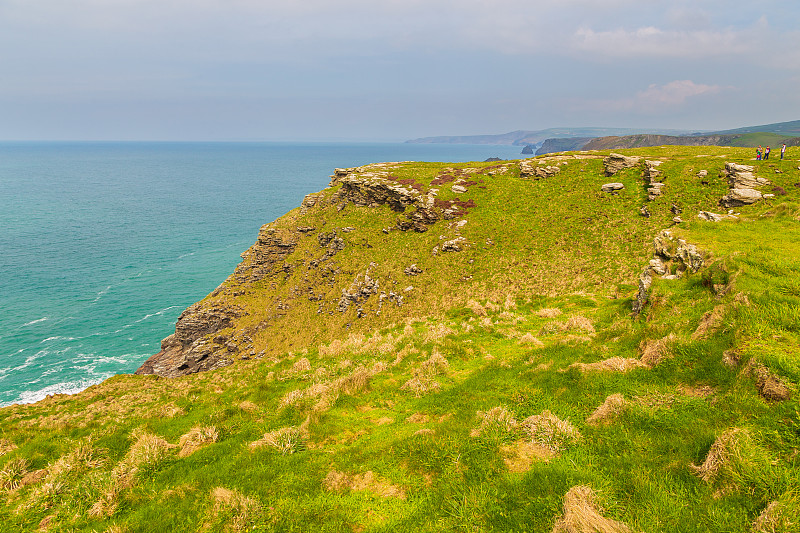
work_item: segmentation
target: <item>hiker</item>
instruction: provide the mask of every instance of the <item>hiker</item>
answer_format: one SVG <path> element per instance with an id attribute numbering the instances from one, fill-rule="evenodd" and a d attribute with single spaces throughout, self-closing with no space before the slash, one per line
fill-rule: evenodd
<path id="1" fill-rule="evenodd" d="M 756 154 L 756 160 L 761 160 L 761 151 L 762 149 L 760 145 L 757 149 Z"/>
<path id="2" fill-rule="evenodd" d="M 769 158 L 770 150 L 771 150 L 769 146 L 767 146 L 764 153 L 764 158 L 762 159 L 766 160 Z"/>
<path id="3" fill-rule="evenodd" d="M 783 143 L 780 154 L 780 159 L 783 160 L 784 158 L 785 153 L 786 149 L 786 145 L 784 144 Z"/>

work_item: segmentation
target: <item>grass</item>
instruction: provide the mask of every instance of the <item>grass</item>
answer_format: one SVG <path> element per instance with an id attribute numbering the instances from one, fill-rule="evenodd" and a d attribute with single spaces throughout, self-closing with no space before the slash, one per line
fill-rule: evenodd
<path id="1" fill-rule="evenodd" d="M 425 233 L 388 231 L 399 215 L 388 208 L 329 205 L 291 213 L 273 223 L 298 243 L 275 272 L 256 282 L 226 281 L 224 290 L 204 300 L 204 305 L 238 305 L 248 311 L 225 330 L 211 334 L 248 345 L 234 365 L 186 377 L 116 376 L 75 396 L 54 396 L 35 404 L 0 409 L 0 520 L 5 531 L 581 531 L 590 525 L 609 531 L 797 531 L 800 512 L 798 362 L 800 292 L 797 277 L 800 169 L 767 161 L 756 170 L 788 193 L 739 210 L 739 219 L 716 223 L 695 220 L 698 210 L 713 210 L 728 186 L 719 173 L 727 161 L 750 163 L 750 149 L 695 147 L 660 147 L 625 151 L 663 161 L 665 195 L 649 203 L 640 169 L 626 169 L 613 178 L 627 186 L 618 196 L 602 194 L 602 152 L 589 159 L 545 157 L 543 165 L 566 163 L 555 177 L 539 180 L 520 179 L 515 165 L 410 163 L 390 169 L 395 179 L 415 181 L 423 191 L 448 174 L 474 181 L 466 193 L 452 193 L 452 182 L 439 183 L 440 200 L 471 199 L 475 205 L 456 219 L 436 222 Z M 703 251 L 706 267 L 676 280 L 654 279 L 649 302 L 637 319 L 630 316 L 638 276 L 652 255 L 652 237 L 666 227 Z M 341 313 L 336 309 L 343 292 L 362 288 L 367 274 L 380 289 Z M 783 384 L 790 396 L 780 400 L 765 398 L 757 383 L 766 373 Z M 335 230 L 346 246 L 327 259 L 316 234 Z M 461 234 L 467 240 L 462 252 L 432 254 L 433 249 Z M 681 207 L 683 222 L 673 226 L 672 204 Z M 411 277 L 403 271 L 414 262 L 423 273 Z M 624 370 L 608 361 L 638 363 Z M 296 227 L 316 227 L 313 233 L 296 233 Z M 638 214 L 646 202 L 651 218 Z M 403 295 L 402 306 L 388 294 Z M 330 199 L 337 187 L 322 192 Z"/>

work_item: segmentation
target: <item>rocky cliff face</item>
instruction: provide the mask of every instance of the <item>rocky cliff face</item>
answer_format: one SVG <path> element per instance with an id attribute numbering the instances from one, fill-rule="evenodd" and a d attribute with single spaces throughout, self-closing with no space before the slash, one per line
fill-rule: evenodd
<path id="1" fill-rule="evenodd" d="M 236 360 L 262 356 L 264 351 L 255 352 L 252 336 L 280 330 L 280 319 L 303 300 L 316 304 L 316 315 L 343 315 L 352 310 L 358 319 L 368 313 L 378 314 L 388 306 L 401 307 L 405 298 L 396 287 L 398 280 L 374 274 L 375 264 L 371 263 L 349 280 L 335 258 L 345 248 L 372 248 L 367 239 L 355 238 L 356 229 L 352 227 L 332 227 L 316 215 L 326 209 L 340 212 L 350 206 L 373 208 L 388 206 L 395 215 L 395 223 L 383 229 L 383 235 L 396 230 L 424 233 L 437 222 L 463 216 L 472 205 L 467 200 L 438 200 L 439 186 L 449 186 L 453 192 L 465 193 L 479 182 L 469 179 L 470 172 L 454 171 L 425 186 L 412 179 L 397 178 L 390 172 L 400 164 L 384 163 L 357 168 L 337 169 L 331 177 L 330 187 L 324 191 L 307 195 L 298 210 L 282 218 L 284 223 L 270 223 L 262 227 L 254 245 L 242 254 L 242 261 L 229 278 L 204 300 L 188 308 L 178 319 L 174 333 L 162 341 L 161 351 L 149 358 L 135 373 L 173 377 L 227 366 Z M 237 300 L 258 293 L 258 299 L 267 301 L 260 317 L 248 317 L 248 312 Z M 459 251 L 463 245 L 457 234 L 441 245 L 441 252 Z M 255 323 L 244 327 L 242 319 L 248 319 Z M 320 223 L 315 225 L 299 224 L 313 221 Z"/>

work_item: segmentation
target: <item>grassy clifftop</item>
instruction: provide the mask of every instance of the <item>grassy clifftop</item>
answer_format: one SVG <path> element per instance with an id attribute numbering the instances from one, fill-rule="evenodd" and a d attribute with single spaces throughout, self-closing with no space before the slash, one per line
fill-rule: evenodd
<path id="1" fill-rule="evenodd" d="M 8 531 L 659 531 L 798 531 L 800 508 L 800 410 L 798 404 L 800 326 L 798 148 L 787 150 L 790 160 L 758 162 L 753 175 L 770 181 L 759 190 L 770 195 L 716 223 L 696 217 L 702 210 L 726 215 L 717 202 L 730 192 L 725 163 L 749 163 L 750 150 L 703 147 L 663 147 L 625 151 L 643 159 L 607 177 L 603 152 L 565 154 L 517 162 L 456 164 L 410 163 L 382 164 L 337 172 L 329 189 L 308 197 L 302 207 L 265 226 L 234 274 L 209 296 L 185 313 L 152 371 L 170 376 L 192 369 L 210 371 L 176 377 L 117 376 L 82 393 L 0 410 L 0 521 Z M 678 238 L 694 246 L 703 262 L 696 272 L 678 252 Z M 665 185 L 652 202 L 643 173 Z M 600 190 L 607 181 L 625 185 L 615 194 Z M 637 317 L 630 313 L 636 299 L 646 302 Z M 653 264 L 656 236 L 664 246 Z"/>

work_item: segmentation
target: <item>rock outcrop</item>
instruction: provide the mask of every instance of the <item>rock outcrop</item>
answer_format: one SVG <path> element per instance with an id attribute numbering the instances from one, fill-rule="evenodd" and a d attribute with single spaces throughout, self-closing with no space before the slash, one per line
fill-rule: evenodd
<path id="1" fill-rule="evenodd" d="M 648 200 L 652 201 L 663 194 L 665 185 L 663 181 L 663 172 L 658 168 L 664 161 L 652 160 L 645 160 L 644 177 L 648 185 Z"/>
<path id="2" fill-rule="evenodd" d="M 155 374 L 165 377 L 172 377 L 220 368 L 232 363 L 234 359 L 226 356 L 230 352 L 238 352 L 242 347 L 240 343 L 230 343 L 228 337 L 222 335 L 210 340 L 210 335 L 221 331 L 231 325 L 233 320 L 246 314 L 240 306 L 216 306 L 206 307 L 201 303 L 197 303 L 185 310 L 177 320 L 175 333 L 164 339 L 161 344 L 161 351 L 149 358 L 135 373 L 140 374 Z"/>
<path id="3" fill-rule="evenodd" d="M 624 184 L 616 182 L 612 183 L 607 183 L 602 185 L 600 189 L 604 192 L 612 193 L 624 189 Z"/>
<path id="4" fill-rule="evenodd" d="M 540 179 L 553 177 L 561 170 L 559 166 L 542 165 L 541 161 L 530 159 L 526 160 L 519 161 L 520 175 L 521 178 L 529 178 Z"/>
<path id="5" fill-rule="evenodd" d="M 294 233 L 284 230 L 276 230 L 268 224 L 262 226 L 255 244 L 240 255 L 244 261 L 234 270 L 234 277 L 241 282 L 253 282 L 265 278 L 277 268 L 289 272 L 292 266 L 283 263 L 287 256 L 293 252 L 297 244 Z M 309 233 L 302 231 L 298 229 L 298 233 Z"/>
<path id="6" fill-rule="evenodd" d="M 606 177 L 613 176 L 622 169 L 634 167 L 641 161 L 641 157 L 637 157 L 633 156 L 629 157 L 616 153 L 612 153 L 602 160 Z"/>
<path id="7" fill-rule="evenodd" d="M 757 188 L 769 185 L 770 182 L 764 178 L 759 178 L 754 175 L 754 167 L 747 165 L 741 165 L 733 163 L 726 163 L 724 173 L 728 180 L 729 188 L 729 193 L 720 200 L 720 206 L 727 208 L 738 207 L 752 204 L 765 197 Z"/>
<path id="8" fill-rule="evenodd" d="M 653 240 L 654 255 L 640 275 L 638 282 L 638 291 L 632 304 L 632 314 L 635 318 L 643 309 L 650 297 L 650 291 L 654 275 L 660 276 L 664 279 L 678 279 L 688 270 L 696 272 L 703 267 L 705 261 L 702 254 L 697 250 L 696 246 L 676 237 L 668 230 L 664 230 Z"/>

